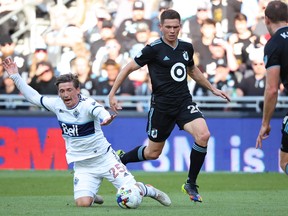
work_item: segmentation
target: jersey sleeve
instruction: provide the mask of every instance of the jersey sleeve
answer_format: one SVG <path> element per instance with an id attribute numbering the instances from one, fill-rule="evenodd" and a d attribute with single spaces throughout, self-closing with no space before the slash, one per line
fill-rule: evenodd
<path id="1" fill-rule="evenodd" d="M 135 56 L 134 60 L 138 65 L 142 67 L 147 64 L 152 60 L 155 59 L 155 53 L 156 53 L 150 45 L 147 45 Z"/>
<path id="2" fill-rule="evenodd" d="M 41 95 L 34 89 L 30 86 L 23 80 L 19 74 L 14 74 L 9 77 L 12 79 L 19 90 L 27 100 L 31 103 L 36 105 L 40 107 L 42 106 L 41 101 L 43 96 Z"/>
<path id="3" fill-rule="evenodd" d="M 110 113 L 103 107 L 104 106 L 100 104 L 96 101 L 92 99 L 88 101 L 86 101 L 90 104 L 89 107 L 89 111 L 92 116 L 94 116 L 94 118 L 99 118 L 101 122 L 102 121 L 110 117 Z"/>
<path id="4" fill-rule="evenodd" d="M 281 58 L 280 57 L 282 48 L 277 44 L 272 42 L 274 42 L 275 41 L 271 41 L 268 46 L 267 45 L 264 49 L 264 60 L 266 69 L 273 66 L 279 66 L 280 64 L 280 62 L 279 62 Z"/>

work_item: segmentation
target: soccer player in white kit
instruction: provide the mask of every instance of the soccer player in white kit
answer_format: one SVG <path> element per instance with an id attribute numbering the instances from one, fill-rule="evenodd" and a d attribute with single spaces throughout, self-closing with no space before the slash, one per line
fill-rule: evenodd
<path id="1" fill-rule="evenodd" d="M 143 195 L 153 198 L 165 206 L 169 206 L 171 201 L 168 195 L 152 186 L 144 184 L 135 180 L 134 176 L 130 173 L 114 151 L 111 145 L 104 136 L 101 126 L 107 125 L 112 122 L 116 115 L 112 115 L 100 104 L 93 99 L 80 94 L 80 84 L 76 76 L 72 74 L 65 74 L 58 77 L 55 84 L 57 87 L 59 97 L 49 97 L 40 95 L 37 91 L 30 87 L 20 76 L 16 64 L 9 57 L 4 60 L 3 65 L 9 76 L 15 83 L 17 87 L 28 101 L 40 107 L 42 107 L 56 114 L 66 146 L 66 159 L 68 164 L 74 162 L 74 197 L 76 206 L 83 207 L 89 207 L 94 203 L 103 204 L 102 196 L 96 195 L 104 177 L 113 184 L 116 189 L 120 188 L 123 184 L 136 184 L 140 189 Z"/>

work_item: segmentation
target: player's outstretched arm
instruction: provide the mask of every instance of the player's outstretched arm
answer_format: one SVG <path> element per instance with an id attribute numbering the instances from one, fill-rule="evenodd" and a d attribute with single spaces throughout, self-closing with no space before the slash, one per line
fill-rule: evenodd
<path id="1" fill-rule="evenodd" d="M 103 120 L 100 125 L 103 126 L 108 125 L 115 119 L 117 115 L 115 114 L 111 114 L 110 117 Z"/>
<path id="2" fill-rule="evenodd" d="M 10 78 L 12 79 L 19 90 L 29 102 L 34 104 L 40 107 L 42 107 L 42 105 L 40 101 L 42 96 L 34 89 L 27 84 L 21 77 L 18 71 L 18 68 L 16 64 L 11 58 L 12 57 L 7 57 L 2 63 L 4 68 L 9 75 Z"/>
<path id="3" fill-rule="evenodd" d="M 195 82 L 211 91 L 213 94 L 227 100 L 229 102 L 231 101 L 228 95 L 224 92 L 216 88 L 210 83 L 199 69 L 197 66 L 193 66 L 192 68 L 188 68 L 188 74 L 191 78 L 195 80 Z"/>
<path id="4" fill-rule="evenodd" d="M 133 60 L 127 64 L 119 73 L 108 96 L 109 97 L 109 101 L 110 107 L 116 114 L 118 114 L 118 110 L 121 110 L 122 108 L 118 103 L 117 98 L 116 100 L 115 95 L 117 91 L 121 85 L 131 72 L 132 72 L 140 68 L 140 66 L 136 64 L 137 63 Z"/>

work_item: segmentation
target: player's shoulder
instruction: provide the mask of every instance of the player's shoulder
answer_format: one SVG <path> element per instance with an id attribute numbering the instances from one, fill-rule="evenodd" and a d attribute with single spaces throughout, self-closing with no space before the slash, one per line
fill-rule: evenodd
<path id="1" fill-rule="evenodd" d="M 96 102 L 95 99 L 91 98 L 93 97 L 86 96 L 82 94 L 80 95 L 79 96 L 79 103 L 82 103 L 88 105 L 89 104 L 93 104 L 91 103 Z"/>
<path id="2" fill-rule="evenodd" d="M 150 47 L 156 47 L 164 43 L 163 42 L 160 38 L 157 39 L 148 44 Z"/>

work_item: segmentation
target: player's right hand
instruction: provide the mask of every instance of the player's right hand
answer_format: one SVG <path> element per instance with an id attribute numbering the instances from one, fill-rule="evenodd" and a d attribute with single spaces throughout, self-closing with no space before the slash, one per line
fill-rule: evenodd
<path id="1" fill-rule="evenodd" d="M 4 68 L 8 74 L 10 77 L 10 75 L 18 73 L 18 68 L 15 62 L 14 63 L 11 57 L 7 57 L 7 59 L 6 57 L 2 64 Z"/>

